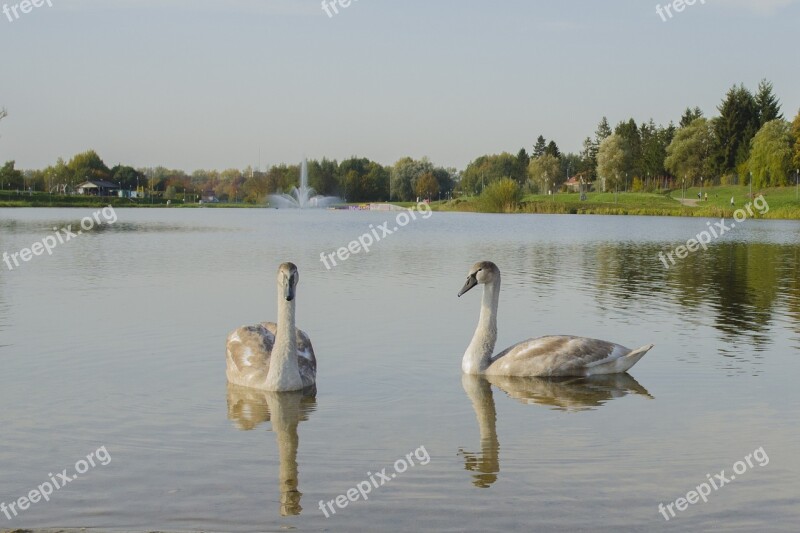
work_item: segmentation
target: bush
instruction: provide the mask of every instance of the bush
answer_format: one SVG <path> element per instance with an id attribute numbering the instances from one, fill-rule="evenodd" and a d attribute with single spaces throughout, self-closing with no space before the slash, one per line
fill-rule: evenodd
<path id="1" fill-rule="evenodd" d="M 480 199 L 482 210 L 486 212 L 502 213 L 517 212 L 522 196 L 522 192 L 517 182 L 509 178 L 502 178 L 486 187 L 482 193 Z"/>

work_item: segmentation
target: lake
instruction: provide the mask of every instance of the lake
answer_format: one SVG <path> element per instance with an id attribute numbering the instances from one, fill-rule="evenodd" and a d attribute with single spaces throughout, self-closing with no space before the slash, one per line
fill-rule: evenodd
<path id="1" fill-rule="evenodd" d="M 117 209 L 117 221 L 83 233 L 12 269 L 0 262 L 0 387 L 1 393 L 0 502 L 18 505 L 0 518 L 0 528 L 94 528 L 125 531 L 528 531 L 796 531 L 800 518 L 800 386 L 800 222 L 749 220 L 667 269 L 658 257 L 707 228 L 706 219 L 548 215 L 487 215 L 435 212 L 398 227 L 395 213 L 264 209 Z M 481 379 L 461 375 L 460 362 L 479 318 L 480 288 L 456 298 L 472 263 L 492 259 L 503 271 L 497 351 L 524 339 L 547 334 L 571 334 L 610 340 L 633 348 L 653 342 L 656 346 L 626 375 L 596 380 Z M 276 319 L 276 267 L 286 260 L 297 264 L 300 274 L 297 299 L 297 324 L 311 336 L 319 365 L 316 397 L 260 393 L 225 385 L 225 336 L 237 326 Z M 90 209 L 4 209 L 0 211 L 0 252 L 17 252 L 94 212 Z M 329 269 L 319 259 L 387 222 L 392 234 Z M 19 500 L 45 483 L 61 484 L 47 499 L 21 506 Z M 706 501 L 677 501 L 714 482 Z M 84 473 L 68 483 L 58 477 L 64 471 Z"/>

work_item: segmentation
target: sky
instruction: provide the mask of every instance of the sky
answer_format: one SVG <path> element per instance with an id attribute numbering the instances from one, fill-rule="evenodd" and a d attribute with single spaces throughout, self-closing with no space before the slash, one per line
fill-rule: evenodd
<path id="1" fill-rule="evenodd" d="M 329 17 L 318 0 L 50 0 L 23 14 L 17 0 L 0 0 L 10 15 L 0 14 L 0 104 L 9 114 L 0 124 L 0 161 L 15 160 L 19 169 L 41 168 L 88 149 L 95 149 L 108 165 L 161 166 L 185 170 L 260 167 L 312 158 L 366 157 L 387 165 L 405 156 L 430 158 L 435 164 L 462 169 L 479 155 L 531 148 L 540 134 L 557 142 L 562 151 L 577 151 L 605 115 L 613 126 L 622 120 L 677 122 L 686 106 L 698 106 L 710 117 L 731 85 L 742 83 L 753 91 L 762 77 L 770 80 L 789 120 L 800 110 L 800 75 L 797 33 L 800 0 L 704 0 L 662 18 L 655 9 L 672 3 L 643 0 L 355 0 Z"/>

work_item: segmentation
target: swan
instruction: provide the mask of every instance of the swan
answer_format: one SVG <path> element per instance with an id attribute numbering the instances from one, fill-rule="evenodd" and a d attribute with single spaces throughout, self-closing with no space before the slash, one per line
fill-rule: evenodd
<path id="1" fill-rule="evenodd" d="M 302 511 L 301 500 L 303 495 L 298 488 L 299 482 L 297 456 L 299 443 L 298 426 L 300 422 L 308 420 L 311 414 L 316 408 L 316 386 L 298 391 L 274 392 L 238 386 L 229 383 L 227 400 L 228 406 L 228 418 L 234 422 L 238 429 L 246 431 L 254 429 L 264 422 L 270 421 L 277 440 L 279 466 L 280 512 L 281 516 L 299 515 Z"/>
<path id="2" fill-rule="evenodd" d="M 277 324 L 272 322 L 240 327 L 227 337 L 226 374 L 229 383 L 270 391 L 290 391 L 301 390 L 314 384 L 316 379 L 316 360 L 311 342 L 307 334 L 295 327 L 295 298 L 299 275 L 297 268 L 294 264 L 286 262 L 280 265 L 277 276 L 278 310 Z"/>
<path id="3" fill-rule="evenodd" d="M 546 336 L 520 342 L 493 356 L 497 335 L 497 315 L 501 277 L 499 268 L 490 261 L 475 263 L 469 273 L 466 283 L 458 294 L 459 298 L 480 283 L 484 285 L 483 296 L 479 322 L 473 338 L 462 359 L 462 371 L 467 374 L 503 376 L 536 376 L 543 377 L 566 376 L 583 376 L 624 373 L 643 357 L 654 345 L 650 344 L 634 350 L 606 341 L 570 336 Z"/>

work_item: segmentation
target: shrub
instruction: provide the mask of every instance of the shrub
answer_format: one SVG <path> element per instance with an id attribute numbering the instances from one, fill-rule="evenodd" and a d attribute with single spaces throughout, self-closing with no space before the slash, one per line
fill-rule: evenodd
<path id="1" fill-rule="evenodd" d="M 522 197 L 522 192 L 517 182 L 509 178 L 503 178 L 487 186 L 481 194 L 480 199 L 482 210 L 488 212 L 501 213 L 516 212 Z"/>

